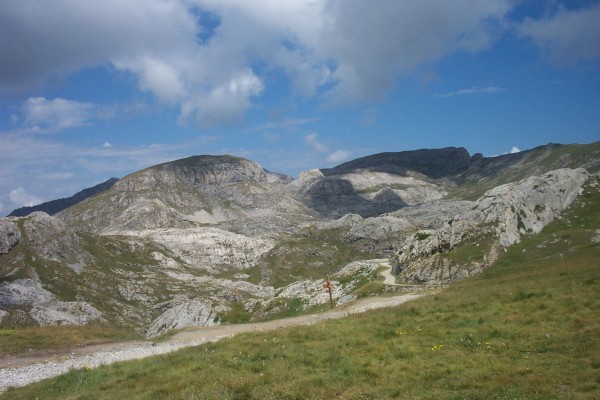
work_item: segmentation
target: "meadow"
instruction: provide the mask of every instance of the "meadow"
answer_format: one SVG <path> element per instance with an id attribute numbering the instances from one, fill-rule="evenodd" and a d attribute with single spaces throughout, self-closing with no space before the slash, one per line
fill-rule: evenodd
<path id="1" fill-rule="evenodd" d="M 0 398 L 17 399 L 373 399 L 600 399 L 600 245 L 589 241 L 600 225 L 600 195 L 597 188 L 588 186 L 575 203 L 555 222 L 538 235 L 527 237 L 509 250 L 496 264 L 478 275 L 453 284 L 440 292 L 394 308 L 379 310 L 314 325 L 279 330 L 274 332 L 246 334 L 162 356 L 97 368 L 74 371 L 56 378 L 6 392 Z"/>

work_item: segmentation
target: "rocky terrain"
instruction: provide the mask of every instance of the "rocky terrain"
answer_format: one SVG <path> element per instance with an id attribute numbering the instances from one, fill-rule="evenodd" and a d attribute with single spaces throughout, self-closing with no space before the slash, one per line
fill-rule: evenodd
<path id="1" fill-rule="evenodd" d="M 250 160 L 229 156 L 196 156 L 151 167 L 124 177 L 108 188 L 52 216 L 38 211 L 26 216 L 0 219 L 0 326 L 103 323 L 127 327 L 152 338 L 172 329 L 263 319 L 323 306 L 330 301 L 323 285 L 328 275 L 333 283 L 333 296 L 338 304 L 385 290 L 378 273 L 390 265 L 398 282 L 421 285 L 445 284 L 488 268 L 511 245 L 525 235 L 536 234 L 555 219 L 576 198 L 585 182 L 596 182 L 600 163 L 600 142 L 588 145 L 549 145 L 516 154 L 488 158 L 456 148 L 377 154 L 352 161 L 331 169 L 305 171 L 297 179 L 267 171 Z"/>

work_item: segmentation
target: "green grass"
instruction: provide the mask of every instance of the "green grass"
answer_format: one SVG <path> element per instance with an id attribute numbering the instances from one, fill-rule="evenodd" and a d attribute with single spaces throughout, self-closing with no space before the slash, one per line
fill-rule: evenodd
<path id="1" fill-rule="evenodd" d="M 265 333 L 248 334 L 167 355 L 90 370 L 73 371 L 59 377 L 5 393 L 3 398 L 20 399 L 112 399 L 117 398 L 140 399 L 472 399 L 599 399 L 600 393 L 600 247 L 589 240 L 600 225 L 600 192 L 588 186 L 584 193 L 562 218 L 538 235 L 525 238 L 492 267 L 478 275 L 456 283 L 440 293 L 397 307 L 306 326 Z"/>
<path id="2" fill-rule="evenodd" d="M 283 239 L 268 253 L 261 260 L 258 266 L 262 271 L 267 271 L 268 277 L 263 283 L 279 288 L 302 279 L 324 279 L 327 275 L 331 275 L 349 263 L 358 259 L 368 259 L 374 255 L 370 253 L 358 250 L 351 244 L 340 239 L 341 230 L 309 230 L 300 235 L 291 235 Z"/>
<path id="3" fill-rule="evenodd" d="M 70 348 L 129 339 L 140 339 L 140 337 L 122 329 L 99 324 L 92 324 L 85 326 L 49 326 L 41 327 L 37 326 L 25 327 L 20 327 L 16 329 L 4 327 L 0 329 L 0 356 L 5 356 L 13 354 L 24 354 L 28 355 L 59 351 Z"/>

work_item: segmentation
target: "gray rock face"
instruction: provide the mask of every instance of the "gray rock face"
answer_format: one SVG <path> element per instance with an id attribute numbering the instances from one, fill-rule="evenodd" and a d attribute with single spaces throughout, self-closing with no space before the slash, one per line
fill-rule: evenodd
<path id="1" fill-rule="evenodd" d="M 299 178 L 288 185 L 295 197 L 311 208 L 328 217 L 337 218 L 350 213 L 358 214 L 365 218 L 395 211 L 409 205 L 440 199 L 447 193 L 444 187 L 414 176 L 400 176 L 385 172 L 371 171 L 352 171 L 338 174 L 334 174 L 332 169 L 326 177 L 320 170 L 312 170 L 301 174 Z"/>
<path id="2" fill-rule="evenodd" d="M 11 221 L 7 219 L 0 219 L 0 254 L 7 254 L 10 250 L 10 249 L 18 244 L 20 239 L 20 232 L 16 224 Z"/>
<path id="3" fill-rule="evenodd" d="M 146 334 L 146 338 L 152 338 L 158 336 L 163 333 L 173 329 L 180 329 L 185 327 L 198 326 L 211 326 L 219 324 L 216 320 L 217 315 L 210 303 L 204 300 L 197 299 L 193 299 L 188 301 L 175 300 L 167 304 L 168 309 L 152 322 Z"/>
<path id="4" fill-rule="evenodd" d="M 477 272 L 489 265 L 497 258 L 498 246 L 506 247 L 520 241 L 521 235 L 538 233 L 547 225 L 576 198 L 588 176 L 584 169 L 561 169 L 539 176 L 534 176 L 519 182 L 500 186 L 487 192 L 475 204 L 473 208 L 461 214 L 438 229 L 420 232 L 407 238 L 392 259 L 396 272 L 400 272 L 406 281 L 433 283 L 446 283 Z M 488 237 L 493 239 L 493 244 L 483 261 L 464 266 L 452 265 L 448 259 L 441 258 L 438 254 L 447 252 L 465 241 Z"/>
<path id="5" fill-rule="evenodd" d="M 381 240 L 388 238 L 393 234 L 396 235 L 404 235 L 415 231 L 415 227 L 412 223 L 405 219 L 395 217 L 393 216 L 388 215 L 384 216 L 368 218 L 353 225 L 343 237 L 347 241 L 351 242 L 362 239 Z"/>
<path id="6" fill-rule="evenodd" d="M 262 255 L 270 250 L 276 244 L 271 239 L 253 238 L 211 227 L 204 228 L 178 229 L 164 229 L 135 232 L 127 232 L 131 236 L 141 236 L 160 244 L 171 251 L 175 256 L 179 257 L 189 265 L 193 267 L 215 273 L 231 269 L 244 269 L 252 267 Z"/>
<path id="7" fill-rule="evenodd" d="M 102 315 L 99 311 L 90 305 L 84 302 L 65 302 L 57 300 L 53 294 L 42 288 L 38 279 L 20 279 L 10 282 L 5 282 L 0 285 L 0 308 L 6 311 L 15 308 L 30 308 L 28 314 L 40 325 L 82 325 L 94 320 L 100 319 Z"/>
<path id="8" fill-rule="evenodd" d="M 37 255 L 48 260 L 57 261 L 62 261 L 72 258 L 76 258 L 82 254 L 79 244 L 79 239 L 72 230 L 65 226 L 62 221 L 43 212 L 34 212 L 23 220 L 24 234 L 27 238 L 31 247 Z"/>
<path id="9" fill-rule="evenodd" d="M 600 243 L 600 229 L 598 229 L 597 231 L 596 229 L 595 235 L 591 238 L 591 242 L 594 243 Z"/>
<path id="10" fill-rule="evenodd" d="M 121 179 L 114 187 L 119 191 L 136 191 L 155 188 L 164 185 L 184 184 L 194 186 L 217 185 L 223 185 L 240 182 L 262 182 L 266 183 L 269 179 L 278 181 L 282 178 L 277 178 L 272 174 L 267 173 L 264 169 L 254 162 L 245 159 L 229 156 L 194 156 L 188 158 L 154 166 Z"/>
<path id="11" fill-rule="evenodd" d="M 310 212 L 305 206 L 290 197 L 285 187 L 292 179 L 282 174 L 270 173 L 252 161 L 229 156 L 196 156 L 151 167 L 122 178 L 110 189 L 98 196 L 61 212 L 57 215 L 68 225 L 80 230 L 103 234 L 118 234 L 124 231 L 170 228 L 182 229 L 200 227 L 207 224 L 229 227 L 233 225 L 235 231 L 261 235 L 274 229 L 283 230 L 294 227 L 299 219 L 306 219 Z"/>

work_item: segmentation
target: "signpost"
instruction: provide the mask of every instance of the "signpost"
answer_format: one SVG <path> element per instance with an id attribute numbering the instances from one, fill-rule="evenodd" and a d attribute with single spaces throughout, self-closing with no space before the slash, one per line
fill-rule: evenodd
<path id="1" fill-rule="evenodd" d="M 329 279 L 329 276 L 327 276 L 326 282 L 323 286 L 323 288 L 328 289 L 328 290 L 330 301 L 331 306 L 333 309 L 334 305 L 332 294 L 332 289 L 333 285 L 331 283 Z"/>

